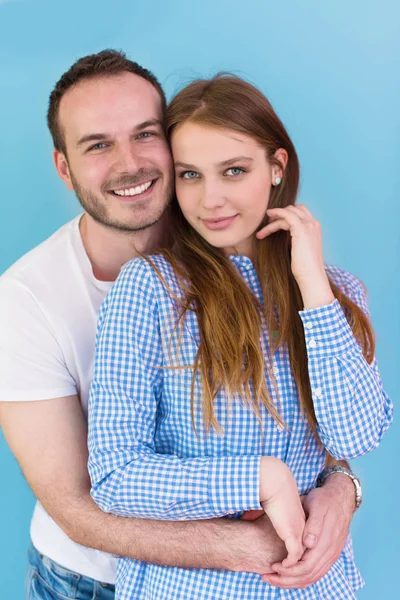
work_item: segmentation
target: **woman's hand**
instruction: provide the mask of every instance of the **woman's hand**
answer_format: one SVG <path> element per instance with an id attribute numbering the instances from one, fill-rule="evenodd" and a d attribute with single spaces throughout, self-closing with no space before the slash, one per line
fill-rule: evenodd
<path id="1" fill-rule="evenodd" d="M 267 209 L 267 214 L 271 221 L 255 235 L 258 239 L 262 239 L 280 230 L 285 230 L 290 232 L 292 244 L 292 260 L 291 264 L 292 272 L 300 288 L 305 308 L 314 308 L 329 304 L 335 299 L 331 289 L 325 270 L 322 247 L 322 233 L 320 224 L 305 206 L 300 204 L 295 206 L 291 205 L 284 208 Z"/>
<path id="2" fill-rule="evenodd" d="M 290 470 L 280 459 L 273 457 L 262 457 L 260 468 L 260 500 L 265 512 L 270 519 L 278 535 L 285 544 L 289 556 L 282 561 L 283 567 L 292 567 L 301 559 L 305 549 L 302 542 L 305 520 L 305 516 L 295 480 Z"/>

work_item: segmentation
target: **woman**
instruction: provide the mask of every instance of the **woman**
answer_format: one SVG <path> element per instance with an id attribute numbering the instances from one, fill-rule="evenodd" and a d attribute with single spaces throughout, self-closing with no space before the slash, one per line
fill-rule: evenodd
<path id="1" fill-rule="evenodd" d="M 295 206 L 299 177 L 298 161 L 292 142 L 266 98 L 256 88 L 233 76 L 218 76 L 208 81 L 195 81 L 177 95 L 168 107 L 167 126 L 175 162 L 177 200 L 172 203 L 174 246 L 150 257 L 128 263 L 102 307 L 91 401 L 89 448 L 94 500 L 104 509 L 120 515 L 172 520 L 220 517 L 263 508 L 289 551 L 283 566 L 294 565 L 301 557 L 304 516 L 299 497 L 315 486 L 317 476 L 324 466 L 326 450 L 337 459 L 355 458 L 377 446 L 392 417 L 391 404 L 382 388 L 374 357 L 374 339 L 367 311 L 363 286 L 355 277 L 335 267 L 324 267 L 320 226 L 304 206 Z M 168 568 L 121 559 L 117 580 L 118 598 L 213 598 L 354 598 L 354 588 L 361 583 L 349 548 L 321 580 L 305 590 L 284 590 L 265 584 L 257 574 Z"/>

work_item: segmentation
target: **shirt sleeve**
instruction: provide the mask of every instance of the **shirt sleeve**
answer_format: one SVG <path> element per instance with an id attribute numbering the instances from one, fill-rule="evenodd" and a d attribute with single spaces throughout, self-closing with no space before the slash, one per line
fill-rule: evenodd
<path id="1" fill-rule="evenodd" d="M 67 369 L 62 351 L 44 309 L 26 286 L 17 280 L 11 279 L 1 281 L 0 288 L 0 401 L 30 401 L 43 400 L 73 395 L 77 393 L 75 381 Z"/>
<path id="2" fill-rule="evenodd" d="M 171 520 L 212 518 L 244 510 L 259 509 L 259 456 L 239 456 L 187 458 L 157 453 L 154 438 L 160 413 L 163 379 L 163 359 L 153 270 L 139 258 L 124 269 L 102 306 L 99 317 L 94 375 L 89 396 L 89 470 L 92 482 L 92 497 L 104 511 L 124 516 Z"/>
<path id="3" fill-rule="evenodd" d="M 299 313 L 303 323 L 308 357 L 308 366 L 318 433 L 324 446 L 335 459 L 352 459 L 364 454 L 378 446 L 393 419 L 393 405 L 383 388 L 377 365 L 376 357 L 370 365 L 363 356 L 361 348 L 354 335 L 339 302 L 335 300 L 331 305 L 305 310 Z M 369 316 L 364 287 L 359 280 L 343 271 L 349 281 L 344 292 Z"/>

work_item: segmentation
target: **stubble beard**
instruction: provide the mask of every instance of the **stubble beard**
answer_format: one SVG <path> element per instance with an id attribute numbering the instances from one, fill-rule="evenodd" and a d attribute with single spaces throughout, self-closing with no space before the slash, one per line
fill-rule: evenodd
<path id="1" fill-rule="evenodd" d="M 143 216 L 148 210 L 140 200 L 132 206 L 131 214 L 137 216 L 139 223 L 125 222 L 122 220 L 112 218 L 108 213 L 105 198 L 99 196 L 80 185 L 70 170 L 70 175 L 75 193 L 84 211 L 88 213 L 92 219 L 103 226 L 119 232 L 131 233 L 143 231 L 150 228 L 159 222 L 169 207 L 173 196 L 173 187 L 172 180 L 165 193 L 165 202 L 161 205 L 156 213 L 150 214 L 147 218 Z M 121 188 L 129 183 L 122 183 Z M 134 220 L 133 215 L 128 221 Z M 119 188 L 118 184 L 115 189 Z M 134 187 L 134 182 L 131 187 Z"/>

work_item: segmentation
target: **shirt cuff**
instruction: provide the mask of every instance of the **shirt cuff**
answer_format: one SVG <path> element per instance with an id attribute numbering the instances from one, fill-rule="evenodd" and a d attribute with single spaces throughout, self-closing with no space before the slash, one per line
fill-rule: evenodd
<path id="1" fill-rule="evenodd" d="M 222 457 L 215 459 L 211 467 L 209 475 L 209 491 L 211 502 L 216 514 L 223 513 L 233 514 L 242 511 L 263 509 L 260 503 L 259 491 L 260 481 L 260 462 L 261 456 L 238 456 Z"/>
<path id="2" fill-rule="evenodd" d="M 339 355 L 347 352 L 354 348 L 355 340 L 350 326 L 339 302 L 336 298 L 331 304 L 325 306 L 299 311 L 299 315 L 303 322 L 308 358 L 313 359 Z"/>

